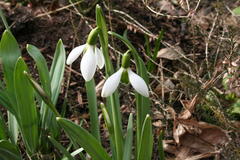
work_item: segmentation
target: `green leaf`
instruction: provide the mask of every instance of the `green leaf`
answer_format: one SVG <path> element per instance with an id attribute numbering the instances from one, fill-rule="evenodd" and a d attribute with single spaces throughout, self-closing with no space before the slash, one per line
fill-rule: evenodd
<path id="1" fill-rule="evenodd" d="M 65 155 L 68 159 L 69 160 L 74 160 L 74 157 L 72 156 L 71 155 L 64 147 L 53 138 L 50 136 L 48 136 L 49 139 L 56 148 L 64 154 L 64 157 Z"/>
<path id="2" fill-rule="evenodd" d="M 9 98 L 11 98 L 11 102 L 15 105 L 13 105 L 15 108 L 16 99 L 15 101 L 14 77 L 14 73 L 15 65 L 18 59 L 21 55 L 21 53 L 17 42 L 13 35 L 12 36 L 11 32 L 6 30 L 3 34 L 2 37 L 0 44 L 0 56 L 2 59 L 3 70 L 5 83 L 6 83 L 7 92 L 9 93 Z"/>
<path id="3" fill-rule="evenodd" d="M 34 89 L 45 103 L 46 104 L 48 105 L 55 115 L 56 116 L 60 116 L 60 115 L 53 104 L 50 97 L 49 96 L 33 78 L 26 72 L 24 72 L 24 73 L 26 77 L 27 78 Z"/>
<path id="4" fill-rule="evenodd" d="M 152 154 L 153 145 L 153 141 L 152 128 L 151 119 L 149 115 L 147 115 L 145 119 L 143 124 L 141 136 L 139 146 L 140 144 L 138 152 L 137 160 L 151 160 Z"/>
<path id="5" fill-rule="evenodd" d="M 10 139 L 13 144 L 17 144 L 18 139 L 19 129 L 18 130 L 19 126 L 15 116 L 9 112 L 8 113 L 8 127 Z"/>
<path id="6" fill-rule="evenodd" d="M 72 139 L 82 147 L 83 147 L 86 152 L 94 159 L 99 160 L 111 160 L 111 159 L 107 153 L 101 145 L 98 140 L 87 131 L 81 127 L 74 123 L 66 119 L 58 117 L 57 120 L 57 121 L 59 124 L 64 130 L 68 135 Z"/>
<path id="7" fill-rule="evenodd" d="M 101 34 L 104 34 L 102 36 L 104 39 L 105 44 L 108 44 L 108 36 L 107 32 L 108 32 L 105 19 L 103 15 L 103 13 L 101 7 L 98 5 L 96 5 L 96 21 L 97 25 L 101 30 L 102 31 Z"/>
<path id="8" fill-rule="evenodd" d="M 16 40 L 9 30 L 5 30 L 2 36 L 0 44 L 0 58 L 2 59 L 2 63 L 4 79 L 6 86 L 6 90 L 4 90 L 4 94 L 2 91 L 0 98 L 1 96 L 1 103 L 6 103 L 4 104 L 3 104 L 11 113 L 8 114 L 9 132 L 11 140 L 15 143 L 17 141 L 18 133 L 18 126 L 16 120 L 16 119 L 20 119 L 19 118 L 17 114 L 17 106 L 15 94 L 14 81 L 14 72 L 16 63 L 21 54 L 18 44 Z"/>
<path id="9" fill-rule="evenodd" d="M 3 13 L 1 7 L 0 10 L 0 16 L 4 25 L 7 30 L 9 30 L 9 27 L 6 19 Z"/>
<path id="10" fill-rule="evenodd" d="M 240 6 L 232 10 L 233 14 L 234 12 L 234 15 L 239 16 L 240 14 Z"/>
<path id="11" fill-rule="evenodd" d="M 231 111 L 232 114 L 239 114 L 240 116 L 240 99 L 236 101 L 233 105 Z"/>
<path id="12" fill-rule="evenodd" d="M 57 101 L 60 91 L 64 73 L 65 66 L 65 62 L 66 56 L 64 46 L 62 42 L 62 40 L 59 40 L 57 44 L 55 52 L 53 61 L 51 67 L 50 71 L 51 89 L 51 94 L 52 92 L 51 99 L 54 105 L 56 105 Z M 43 128 L 44 128 L 51 131 L 53 135 L 53 137 L 57 137 L 59 134 L 59 128 L 57 125 L 56 120 L 54 114 L 46 105 L 47 104 L 43 104 L 41 107 L 41 111 Z"/>
<path id="13" fill-rule="evenodd" d="M 10 99 L 9 98 L 8 92 L 5 90 L 0 90 L 0 102 L 1 106 L 3 106 L 4 107 L 14 115 L 16 114 L 16 113 L 15 109 L 11 103 Z"/>
<path id="14" fill-rule="evenodd" d="M 161 131 L 159 137 L 158 147 L 159 155 L 159 160 L 165 160 L 165 156 L 164 152 L 163 141 L 164 134 L 163 131 Z"/>
<path id="15" fill-rule="evenodd" d="M 38 145 L 38 141 L 39 136 L 38 131 L 38 119 L 35 101 L 34 92 L 33 88 L 24 74 L 24 71 L 28 72 L 28 70 L 27 66 L 22 58 L 20 57 L 17 62 L 14 73 L 14 84 L 17 103 L 17 105 L 18 109 L 17 109 L 19 117 L 19 122 L 21 133 L 27 149 L 30 153 L 28 154 L 31 154 L 35 152 Z"/>
<path id="16" fill-rule="evenodd" d="M 45 59 L 39 50 L 39 49 L 32 45 L 27 44 L 29 45 L 27 45 L 27 50 L 29 54 L 34 60 L 36 63 L 40 79 L 42 86 L 45 92 L 50 96 L 51 96 L 51 90 L 50 77 L 48 69 L 47 63 Z"/>
<path id="17" fill-rule="evenodd" d="M 132 147 L 133 137 L 133 117 L 132 112 L 129 117 L 127 129 L 127 132 L 124 146 L 123 159 L 124 160 L 131 160 Z"/>
<path id="18" fill-rule="evenodd" d="M 15 145 L 10 143 L 9 141 L 4 140 L 0 140 L 0 154 L 1 160 L 22 160 L 20 153 Z"/>
<path id="19" fill-rule="evenodd" d="M 56 104 L 60 91 L 63 78 L 65 67 L 66 54 L 65 51 L 64 46 L 62 40 L 59 40 L 57 44 L 55 52 L 53 61 L 51 66 L 50 73 L 51 82 L 52 100 L 55 105 Z"/>

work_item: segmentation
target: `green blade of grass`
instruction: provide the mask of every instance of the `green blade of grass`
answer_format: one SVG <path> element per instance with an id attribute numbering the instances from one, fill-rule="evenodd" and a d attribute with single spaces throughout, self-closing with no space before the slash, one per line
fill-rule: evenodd
<path id="1" fill-rule="evenodd" d="M 58 123 L 64 130 L 68 135 L 72 139 L 82 147 L 83 147 L 86 152 L 94 159 L 99 160 L 111 160 L 111 159 L 107 153 L 101 145 L 98 140 L 87 131 L 81 127 L 74 123 L 66 119 L 57 117 L 57 121 Z"/>
<path id="2" fill-rule="evenodd" d="M 20 128 L 24 142 L 29 153 L 29 154 L 33 154 L 36 150 L 38 145 L 39 138 L 38 127 L 38 118 L 35 101 L 34 92 L 33 88 L 24 74 L 24 71 L 28 72 L 28 69 L 23 59 L 20 57 L 17 62 L 14 73 L 14 85 L 17 103 L 19 119 Z"/>
<path id="3" fill-rule="evenodd" d="M 51 67 L 50 71 L 51 89 L 51 99 L 53 103 L 53 105 L 56 105 L 57 101 L 60 91 L 64 73 L 65 66 L 65 62 L 66 56 L 64 46 L 61 40 L 59 40 L 57 44 L 55 52 L 53 61 Z M 57 125 L 56 120 L 54 114 L 46 105 L 47 104 L 43 104 L 41 107 L 42 124 L 44 129 L 49 130 L 53 135 L 53 137 L 57 137 L 59 134 L 59 128 Z"/>
<path id="4" fill-rule="evenodd" d="M 47 63 L 45 59 L 39 50 L 39 49 L 32 45 L 27 44 L 29 45 L 27 45 L 27 50 L 29 54 L 34 60 L 37 66 L 38 72 L 40 78 L 41 84 L 45 92 L 50 96 L 51 94 L 51 90 L 50 77 L 48 69 Z"/>
<path id="5" fill-rule="evenodd" d="M 132 147 L 133 137 L 133 117 L 132 112 L 129 117 L 127 129 L 127 132 L 124 146 L 123 159 L 124 160 L 131 160 Z"/>
<path id="6" fill-rule="evenodd" d="M 137 160 L 151 160 L 152 155 L 153 143 L 152 126 L 151 119 L 149 115 L 147 115 L 144 121 L 144 122 L 141 135 L 140 140 L 138 153 Z"/>
<path id="7" fill-rule="evenodd" d="M 50 136 L 48 136 L 48 138 L 51 142 L 58 150 L 64 154 L 64 157 L 65 155 L 68 159 L 69 160 L 74 160 L 74 158 L 64 147 L 53 138 Z"/>
<path id="8" fill-rule="evenodd" d="M 5 140 L 0 140 L 0 154 L 1 160 L 22 160 L 20 153 L 17 148 L 16 145 L 10 143 L 9 141 Z"/>
<path id="9" fill-rule="evenodd" d="M 5 107 L 10 111 L 8 114 L 9 131 L 12 142 L 16 144 L 19 131 L 18 133 L 18 128 L 17 119 L 19 118 L 17 113 L 17 106 L 15 94 L 14 81 L 14 70 L 17 60 L 21 55 L 21 53 L 18 44 L 16 40 L 9 30 L 5 30 L 2 36 L 0 44 L 0 56 L 2 60 L 3 73 L 6 86 L 6 90 L 4 95 L 6 99 L 4 101 L 9 100 L 9 104 L 5 104 Z M 11 110 L 10 108 L 11 105 Z M 15 113 L 14 115 L 12 114 Z"/>
<path id="10" fill-rule="evenodd" d="M 3 13 L 1 7 L 0 10 L 0 16 L 4 25 L 6 29 L 10 31 L 9 26 L 5 17 Z"/>

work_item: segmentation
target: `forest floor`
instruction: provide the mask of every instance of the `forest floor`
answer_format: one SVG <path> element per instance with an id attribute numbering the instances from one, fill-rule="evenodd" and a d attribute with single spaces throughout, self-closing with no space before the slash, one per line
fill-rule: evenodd
<path id="1" fill-rule="evenodd" d="M 161 130 L 165 131 L 164 146 L 167 154 L 167 158 L 183 160 L 188 159 L 201 159 L 240 160 L 240 69 L 240 31 L 240 17 L 233 14 L 232 10 L 240 5 L 240 1 L 216 0 L 160 0 L 107 0 L 99 3 L 103 8 L 109 29 L 122 35 L 127 29 L 129 39 L 137 49 L 146 63 L 153 61 L 154 69 L 149 71 L 152 107 L 152 114 L 155 138 L 156 140 Z M 95 27 L 95 1 L 91 0 L 70 4 L 65 0 L 53 1 L 43 0 L 39 2 L 31 3 L 27 1 L 17 2 L 13 0 L 8 2 L 0 1 L 0 6 L 3 10 L 13 33 L 20 45 L 24 58 L 31 66 L 32 74 L 36 69 L 26 51 L 26 44 L 33 44 L 41 50 L 50 65 L 58 38 L 62 39 L 68 54 L 74 47 L 85 43 L 87 36 L 91 29 Z M 79 69 L 79 63 L 75 62 L 72 67 L 66 67 L 64 82 L 58 109 L 63 105 L 63 101 L 67 99 L 66 117 L 78 123 L 82 120 L 85 127 L 89 127 L 89 116 L 87 106 L 86 92 L 84 86 L 84 82 Z M 123 85 L 121 89 L 121 109 L 123 116 L 123 123 L 127 124 L 128 113 L 135 111 L 133 94 L 131 88 Z M 110 54 L 114 64 L 118 64 L 120 54 L 126 52 L 126 47 L 119 41 L 110 36 Z M 154 50 L 155 43 L 160 31 L 164 32 L 159 51 L 156 60 L 151 60 L 149 52 Z M 103 75 L 101 71 L 96 76 L 98 98 L 101 102 L 100 94 Z M 102 140 L 107 139 L 108 135 L 104 129 L 102 119 L 100 115 L 102 126 Z M 4 27 L 0 22 L 0 33 L 4 32 Z M 157 143 L 153 150 L 157 153 Z M 104 146 L 108 146 L 108 142 L 103 142 Z M 153 159 L 157 159 L 155 155 Z"/>

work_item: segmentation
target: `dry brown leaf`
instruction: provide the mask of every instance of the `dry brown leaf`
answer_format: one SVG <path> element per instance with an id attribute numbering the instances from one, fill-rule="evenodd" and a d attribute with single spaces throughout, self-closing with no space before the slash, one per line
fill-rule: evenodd
<path id="1" fill-rule="evenodd" d="M 228 143 L 230 140 L 228 133 L 224 130 L 217 126 L 204 122 L 200 122 L 193 119 L 189 119 L 191 117 L 192 109 L 196 102 L 194 99 L 191 101 L 181 101 L 185 109 L 181 114 L 177 115 L 173 108 L 168 107 L 167 111 L 172 115 L 174 120 L 173 135 L 174 141 L 164 141 L 164 150 L 170 153 L 172 153 L 176 156 L 175 160 L 198 160 L 204 158 L 213 156 L 218 154 L 219 152 L 217 149 L 217 147 Z M 170 149 L 175 149 L 171 152 Z"/>
<path id="2" fill-rule="evenodd" d="M 183 51 L 179 46 L 174 46 L 176 47 L 168 48 L 164 48 L 159 51 L 158 52 L 157 57 L 160 58 L 164 58 L 170 60 L 177 60 L 183 57 L 183 55 L 185 55 Z"/>
<path id="3" fill-rule="evenodd" d="M 96 86 L 95 88 L 96 92 L 96 95 L 99 96 L 100 96 L 102 88 L 104 84 L 105 80 L 101 80 Z"/>
<path id="4" fill-rule="evenodd" d="M 162 90 L 165 92 L 163 93 L 167 93 L 173 90 L 174 90 L 175 86 L 171 80 L 169 79 L 168 79 L 163 82 L 163 86 L 161 83 L 157 85 L 157 86 L 154 91 L 156 94 L 161 95 L 162 94 Z"/>
<path id="5" fill-rule="evenodd" d="M 163 126 L 163 124 L 161 120 L 157 120 L 159 121 L 153 122 L 153 126 L 158 128 L 162 128 Z"/>
<path id="6" fill-rule="evenodd" d="M 83 101 L 81 93 L 78 91 L 77 92 L 77 100 L 79 104 L 79 105 L 83 105 Z"/>
<path id="7" fill-rule="evenodd" d="M 210 153 L 205 153 L 192 156 L 185 159 L 186 160 L 199 160 L 203 158 L 206 158 L 211 157 L 219 153 L 220 152 L 208 152 Z"/>

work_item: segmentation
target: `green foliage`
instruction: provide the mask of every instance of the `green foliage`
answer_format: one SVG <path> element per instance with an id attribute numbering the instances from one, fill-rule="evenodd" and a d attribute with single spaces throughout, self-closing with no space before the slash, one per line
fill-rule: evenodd
<path id="1" fill-rule="evenodd" d="M 19 151 L 15 145 L 10 143 L 9 141 L 5 140 L 0 140 L 0 154 L 1 160 L 22 160 L 21 156 Z"/>
<path id="2" fill-rule="evenodd" d="M 83 147 L 86 152 L 94 159 L 99 160 L 109 160 L 111 159 L 108 155 L 107 153 L 100 144 L 98 140 L 86 130 L 74 123 L 66 119 L 57 117 L 57 121 L 64 130 L 68 135 L 72 139 L 78 144 Z"/>
<path id="3" fill-rule="evenodd" d="M 151 119 L 149 115 L 147 115 L 145 119 L 143 124 L 142 131 L 139 143 L 138 153 L 137 160 L 151 160 L 153 147 L 153 143 L 152 126 Z"/>
<path id="4" fill-rule="evenodd" d="M 150 72 L 152 72 L 156 67 L 156 65 L 151 61 L 156 61 L 157 57 L 157 54 L 160 49 L 161 43 L 162 40 L 164 35 L 164 31 L 162 29 L 159 33 L 159 34 L 157 38 L 154 43 L 154 48 L 152 53 L 151 49 L 149 39 L 146 34 L 145 39 L 145 41 L 146 53 L 151 60 L 148 60 L 146 66 L 147 66 L 147 70 Z"/>
<path id="5" fill-rule="evenodd" d="M 238 7 L 234 9 L 231 11 L 235 14 L 233 15 L 239 16 L 240 14 L 240 7 Z"/>
<path id="6" fill-rule="evenodd" d="M 240 99 L 239 99 L 232 105 L 231 114 L 236 114 L 236 115 L 240 116 Z"/>
<path id="7" fill-rule="evenodd" d="M 5 131 L 5 122 L 0 113 L 0 138 L 5 140 L 0 140 L 0 157 L 7 160 L 20 160 L 21 156 L 18 148 L 16 144 L 19 140 L 23 140 L 28 156 L 34 159 L 38 159 L 46 153 L 53 155 L 56 159 L 69 160 L 73 160 L 78 153 L 82 159 L 86 159 L 86 155 L 90 155 L 93 160 L 129 160 L 133 157 L 131 149 L 136 148 L 135 156 L 137 160 L 148 160 L 152 159 L 153 141 L 152 124 L 150 114 L 150 99 L 137 93 L 135 94 L 136 102 L 136 123 L 135 123 L 132 112 L 129 116 L 127 130 L 123 130 L 120 108 L 120 103 L 118 91 L 106 98 L 106 106 L 101 102 L 102 113 L 109 135 L 111 151 L 111 157 L 101 145 L 100 136 L 100 126 L 98 118 L 98 104 L 95 87 L 95 83 L 94 79 L 85 83 L 89 108 L 91 125 L 91 132 L 76 124 L 62 117 L 56 108 L 57 101 L 60 93 L 65 67 L 65 63 L 66 55 L 63 43 L 59 40 L 56 47 L 52 64 L 49 71 L 47 61 L 37 47 L 30 45 L 26 47 L 29 54 L 33 59 L 36 65 L 39 78 L 39 83 L 31 76 L 27 65 L 22 57 L 16 40 L 8 29 L 3 33 L 0 45 L 0 55 L 2 62 L 4 82 L 0 82 L 0 104 L 4 106 L 8 111 L 8 123 L 9 131 Z M 97 31 L 95 35 L 94 44 L 99 37 L 105 61 L 106 78 L 110 76 L 115 72 L 109 55 L 108 46 L 108 30 L 101 6 L 96 5 L 96 17 Z M 148 70 L 153 70 L 154 64 L 149 62 L 146 66 L 136 49 L 129 40 L 126 34 L 123 36 L 113 32 L 109 33 L 123 42 L 128 48 L 130 55 L 128 61 L 132 56 L 136 66 L 137 73 L 143 78 L 147 85 L 149 84 Z M 160 43 L 163 33 L 161 32 L 155 43 L 153 54 L 151 51 L 149 42 L 146 43 L 149 56 L 154 60 L 160 47 Z M 61 132 L 60 128 L 62 128 L 68 136 L 71 142 L 67 150 L 58 140 Z M 160 156 L 163 160 L 164 154 L 162 148 L 162 143 L 159 147 Z M 62 154 L 62 156 L 52 152 L 53 148 L 58 149 Z M 136 143 L 134 143 L 134 128 L 136 128 Z M 158 140 L 161 144 L 163 136 Z M 18 131 L 20 131 L 21 138 L 19 139 Z M 130 61 L 129 61 L 125 67 L 129 67 Z M 72 148 L 76 151 L 70 152 Z M 82 153 L 83 149 L 86 152 Z"/>
<path id="8" fill-rule="evenodd" d="M 38 130 L 39 132 L 38 125 L 38 118 L 35 101 L 34 98 L 34 91 L 31 85 L 28 80 L 23 73 L 26 71 L 28 72 L 28 69 L 25 63 L 21 57 L 17 61 L 14 73 L 14 82 L 15 92 L 17 103 L 17 108 L 18 124 L 19 124 L 22 135 L 24 141 L 28 151 L 32 154 L 36 151 L 38 144 L 39 135 Z"/>

